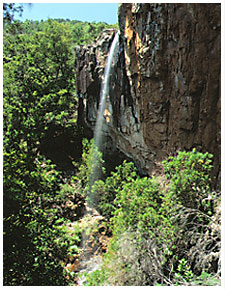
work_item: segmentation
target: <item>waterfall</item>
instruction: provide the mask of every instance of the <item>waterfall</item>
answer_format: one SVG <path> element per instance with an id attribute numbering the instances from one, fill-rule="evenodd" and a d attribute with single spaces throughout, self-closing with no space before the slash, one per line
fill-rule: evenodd
<path id="1" fill-rule="evenodd" d="M 112 64 L 115 54 L 118 49 L 119 37 L 119 33 L 118 31 L 115 35 L 112 43 L 110 49 L 105 68 L 104 72 L 104 76 L 101 88 L 100 96 L 100 100 L 95 127 L 94 134 L 95 145 L 97 146 L 99 150 L 101 149 L 102 139 L 102 132 L 104 121 L 104 113 L 106 106 L 106 98 L 109 94 L 109 81 Z"/>
<path id="2" fill-rule="evenodd" d="M 96 122 L 94 132 L 94 143 L 96 148 L 100 151 L 102 150 L 103 136 L 103 126 L 105 122 L 104 115 L 104 114 L 106 107 L 106 98 L 109 97 L 109 82 L 111 70 L 113 62 L 113 60 L 118 50 L 119 44 L 119 32 L 117 32 L 114 37 L 113 41 L 110 48 L 104 71 L 104 75 L 101 87 L 100 98 L 99 107 L 98 109 Z M 92 175 L 90 178 L 90 190 L 95 181 L 100 175 L 101 174 L 99 166 L 100 165 L 98 161 L 98 154 L 94 148 L 93 153 L 93 165 L 92 163 L 93 171 Z M 91 194 L 89 195 L 90 199 L 92 199 L 96 197 Z"/>
<path id="3" fill-rule="evenodd" d="M 98 151 L 101 151 L 102 147 L 103 139 L 103 128 L 105 121 L 108 122 L 104 118 L 104 114 L 106 107 L 106 98 L 109 97 L 109 81 L 110 77 L 111 69 L 113 65 L 113 60 L 118 50 L 119 45 L 119 31 L 115 35 L 109 51 L 109 53 L 105 67 L 104 71 L 104 75 L 101 87 L 100 98 L 99 106 L 97 116 L 94 132 L 94 146 L 92 154 L 92 174 L 89 181 L 89 191 L 87 201 L 87 215 L 83 219 L 87 218 L 91 218 L 91 220 L 96 222 L 102 218 L 99 214 L 94 207 L 97 201 L 98 201 L 97 196 L 95 196 L 92 190 L 93 183 L 101 176 L 101 165 L 99 161 L 98 155 L 99 155 Z M 93 248 L 89 244 L 90 237 L 87 232 L 82 232 L 82 256 L 80 260 L 80 273 L 90 274 L 92 272 L 100 268 L 102 261 L 102 256 L 94 254 Z M 81 286 L 83 285 L 86 279 L 86 275 L 78 276 L 78 285 Z"/>

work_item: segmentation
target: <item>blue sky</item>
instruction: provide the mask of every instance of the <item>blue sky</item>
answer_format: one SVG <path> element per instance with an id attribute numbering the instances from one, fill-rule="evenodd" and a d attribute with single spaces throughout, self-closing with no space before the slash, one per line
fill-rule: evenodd
<path id="1" fill-rule="evenodd" d="M 119 21 L 117 15 L 118 3 L 33 3 L 30 5 L 24 4 L 24 9 L 22 17 L 16 16 L 15 18 L 25 22 L 26 19 L 33 20 L 45 20 L 49 18 L 60 18 L 74 20 L 78 20 L 90 22 L 105 22 L 109 24 L 114 24 Z"/>

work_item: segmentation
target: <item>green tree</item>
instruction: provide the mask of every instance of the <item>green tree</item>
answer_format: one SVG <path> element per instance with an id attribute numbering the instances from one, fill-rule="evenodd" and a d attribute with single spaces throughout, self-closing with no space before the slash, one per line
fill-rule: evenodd
<path id="1" fill-rule="evenodd" d="M 3 20 L 4 24 L 7 23 L 12 23 L 14 19 L 14 15 L 15 13 L 19 13 L 21 15 L 23 11 L 23 5 L 19 4 L 20 5 L 13 3 L 3 3 Z"/>
<path id="2" fill-rule="evenodd" d="M 25 34 L 15 34 L 5 33 L 4 38 L 4 98 L 3 102 L 4 110 L 3 144 L 4 150 L 4 285 L 61 285 L 65 283 L 62 266 L 58 262 L 66 253 L 66 247 L 53 245 L 55 239 L 60 238 L 60 230 L 52 228 L 59 217 L 60 208 L 54 208 L 54 202 L 57 203 L 57 193 L 64 182 L 60 173 L 41 155 L 40 148 L 41 143 L 47 138 L 49 130 L 53 130 L 55 134 L 61 128 L 66 129 L 75 126 L 75 119 L 76 103 L 74 81 L 74 61 L 70 31 L 67 25 L 48 20 L 43 31 L 37 32 L 31 35 Z"/>
<path id="3" fill-rule="evenodd" d="M 44 21 L 28 21 L 22 22 L 14 20 L 14 14 L 22 11 L 22 5 L 10 4 L 4 4 L 4 44 L 3 58 L 4 86 L 3 113 L 4 121 L 3 125 L 4 159 L 4 285 L 67 285 L 69 281 L 64 278 L 64 258 L 69 254 L 76 254 L 79 241 L 79 230 L 71 235 L 67 230 L 67 223 L 71 217 L 67 213 L 66 203 L 68 199 L 78 203 L 75 207 L 84 201 L 78 191 L 86 192 L 79 182 L 84 182 L 86 187 L 86 179 L 90 178 L 90 170 L 85 171 L 88 164 L 81 166 L 77 177 L 72 185 L 69 177 L 68 181 L 63 177 L 64 173 L 60 171 L 47 159 L 54 143 L 59 139 L 65 147 L 65 142 L 72 142 L 74 149 L 80 146 L 76 123 L 77 103 L 75 91 L 75 72 L 73 47 L 80 43 L 84 44 L 95 39 L 97 35 L 107 24 L 102 25 L 97 29 L 97 24 L 86 23 L 61 19 Z M 83 153 L 84 163 L 89 161 L 89 157 Z M 58 151 L 57 155 L 62 155 L 62 151 Z M 51 147 L 46 150 L 46 144 Z"/>
<path id="4" fill-rule="evenodd" d="M 24 34 L 15 36 L 7 35 L 4 40 L 4 148 L 7 153 L 11 153 L 13 148 L 17 153 L 19 145 L 23 147 L 29 157 L 37 155 L 41 143 L 45 138 L 49 130 L 56 130 L 61 127 L 65 128 L 74 125 L 76 108 L 76 102 L 74 82 L 74 59 L 72 49 L 71 35 L 66 25 L 49 20 L 46 24 L 45 30 L 31 35 Z"/>

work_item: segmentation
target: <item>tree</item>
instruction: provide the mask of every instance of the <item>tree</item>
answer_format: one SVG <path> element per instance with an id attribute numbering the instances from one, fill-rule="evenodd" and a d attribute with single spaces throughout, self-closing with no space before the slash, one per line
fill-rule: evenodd
<path id="1" fill-rule="evenodd" d="M 70 33 L 66 25 L 49 20 L 43 32 L 38 32 L 32 35 L 19 35 L 13 39 L 9 36 L 5 39 L 4 52 L 4 94 L 5 108 L 4 112 L 5 122 L 5 132 L 10 129 L 17 130 L 16 137 L 25 140 L 29 150 L 33 150 L 42 139 L 49 128 L 54 125 L 61 124 L 68 125 L 69 118 L 73 114 L 76 103 L 74 80 L 75 76 L 73 67 L 74 59 L 72 51 Z"/>
<path id="2" fill-rule="evenodd" d="M 73 116 L 76 106 L 74 71 L 73 65 L 74 61 L 70 31 L 66 25 L 49 20 L 42 31 L 31 34 L 19 34 L 13 35 L 9 33 L 4 35 L 4 98 L 3 102 L 4 110 L 4 126 L 3 130 L 4 142 L 4 267 L 4 285 L 48 285 L 63 284 L 62 268 L 57 257 L 61 255 L 61 247 L 56 245 L 53 247 L 51 243 L 61 234 L 52 228 L 59 217 L 56 209 L 52 208 L 53 203 L 57 201 L 57 194 L 64 183 L 62 176 L 55 169 L 40 153 L 40 146 L 47 136 L 48 131 L 52 130 L 56 133 L 59 126 L 65 128 L 74 126 L 74 120 Z M 55 276 L 61 272 L 59 279 Z M 66 248 L 62 248 L 64 255 Z"/>
<path id="3" fill-rule="evenodd" d="M 23 5 L 19 4 L 19 5 L 14 4 L 16 3 L 3 3 L 3 20 L 4 24 L 7 23 L 12 23 L 14 19 L 14 15 L 15 13 L 19 13 L 21 15 L 23 11 Z"/>
<path id="4" fill-rule="evenodd" d="M 3 70 L 4 75 L 3 104 L 3 109 L 4 181 L 4 285 L 64 285 L 68 283 L 63 274 L 62 259 L 67 253 L 68 246 L 73 246 L 73 253 L 79 238 L 75 235 L 75 240 L 65 240 L 65 235 L 61 230 L 67 221 L 62 211 L 68 198 L 79 200 L 79 195 L 70 184 L 73 182 L 69 178 L 66 182 L 62 173 L 48 158 L 48 154 L 43 148 L 44 144 L 48 143 L 52 151 L 52 143 L 60 136 L 63 148 L 67 140 L 64 136 L 73 136 L 73 147 L 79 143 L 80 137 L 76 141 L 77 131 L 76 120 L 77 102 L 75 90 L 75 75 L 73 45 L 79 43 L 82 32 L 86 30 L 82 43 L 89 41 L 96 31 L 88 32 L 89 24 L 76 21 L 25 21 L 24 23 L 13 20 L 13 12 L 17 6 L 7 4 L 4 10 L 10 12 L 4 16 L 9 19 L 4 23 Z M 77 25 L 77 34 L 73 35 L 72 29 Z M 57 151 L 57 155 L 62 155 L 62 151 Z"/>

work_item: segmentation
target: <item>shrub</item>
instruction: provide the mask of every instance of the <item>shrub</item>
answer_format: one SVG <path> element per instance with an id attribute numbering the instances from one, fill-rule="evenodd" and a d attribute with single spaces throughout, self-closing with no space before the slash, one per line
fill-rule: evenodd
<path id="1" fill-rule="evenodd" d="M 201 276 L 202 272 L 210 273 L 211 278 L 220 273 L 220 220 L 219 207 L 220 201 L 217 194 L 211 191 L 211 180 L 209 174 L 212 168 L 212 155 L 207 153 L 199 153 L 194 149 L 190 152 L 179 152 L 176 157 L 170 157 L 163 163 L 165 170 L 165 176 L 139 178 L 128 169 L 127 179 L 122 177 L 122 172 L 127 171 L 125 162 L 115 174 L 115 184 L 110 176 L 106 181 L 97 181 L 92 188 L 101 195 L 102 205 L 106 206 L 108 196 L 109 196 L 112 213 L 111 221 L 113 234 L 108 251 L 105 255 L 102 269 L 87 278 L 86 284 L 91 285 L 109 285 L 164 285 L 180 285 L 191 284 L 196 280 L 202 280 Z"/>
<path id="2" fill-rule="evenodd" d="M 35 162 L 32 170 L 29 175 L 29 191 L 26 189 L 21 207 L 16 214 L 11 215 L 5 219 L 5 225 L 4 230 L 5 234 L 4 253 L 4 284 L 13 286 L 18 285 L 43 285 L 47 286 L 54 285 L 66 285 L 68 283 L 63 274 L 63 261 L 69 253 L 71 246 L 78 246 L 80 241 L 79 231 L 72 236 L 66 232 L 66 225 L 69 221 L 66 216 L 62 217 L 63 213 L 62 210 L 71 194 L 71 187 L 63 185 L 63 182 L 59 172 L 55 170 L 55 166 L 50 164 L 50 162 L 39 157 Z"/>
<path id="3" fill-rule="evenodd" d="M 74 163 L 74 165 L 78 167 L 78 171 L 76 175 L 72 178 L 76 183 L 77 189 L 80 190 L 81 194 L 85 197 L 91 206 L 94 206 L 92 205 L 98 201 L 94 199 L 97 197 L 96 194 L 92 193 L 92 187 L 95 181 L 99 179 L 103 176 L 105 170 L 104 169 L 103 165 L 104 161 L 102 159 L 102 154 L 98 150 L 94 143 L 94 138 L 90 141 L 86 140 L 88 139 L 83 139 L 82 143 L 83 147 L 82 158 L 80 163 L 78 164 Z"/>
<path id="4" fill-rule="evenodd" d="M 189 152 L 184 151 L 178 153 L 177 157 L 169 157 L 168 160 L 163 161 L 164 169 L 166 178 L 170 181 L 170 189 L 173 193 L 179 202 L 186 207 L 195 208 L 201 208 L 206 206 L 203 201 L 208 195 L 211 191 L 211 179 L 209 174 L 213 167 L 211 164 L 213 155 L 207 152 L 203 154 L 204 153 L 198 152 L 195 148 Z"/>
<path id="5" fill-rule="evenodd" d="M 137 172 L 135 167 L 133 163 L 131 162 L 124 161 L 121 165 L 117 166 L 114 172 L 111 172 L 111 176 L 108 177 L 104 180 L 99 180 L 95 182 L 92 188 L 92 193 L 98 196 L 98 202 L 95 202 L 94 206 L 95 205 L 97 209 L 101 212 L 101 214 L 109 220 L 112 216 L 117 206 L 115 201 L 114 203 L 114 201 L 117 194 L 122 188 L 123 185 L 132 181 L 133 180 L 135 180 L 137 176 Z"/>

